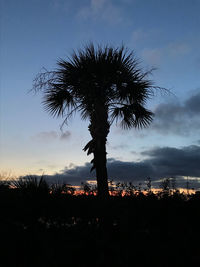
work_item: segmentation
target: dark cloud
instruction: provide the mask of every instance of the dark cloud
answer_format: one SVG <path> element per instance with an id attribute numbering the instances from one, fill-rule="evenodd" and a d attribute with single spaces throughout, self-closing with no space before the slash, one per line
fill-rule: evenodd
<path id="1" fill-rule="evenodd" d="M 200 133 L 200 121 L 199 117 L 200 113 L 200 90 L 196 94 L 190 97 L 182 103 L 176 102 L 166 104 L 161 104 L 156 108 L 155 113 L 155 118 L 152 124 L 150 129 L 152 129 L 159 133 L 167 135 L 168 134 L 174 134 L 178 135 L 185 136 L 195 133 Z"/>
<path id="2" fill-rule="evenodd" d="M 138 162 L 126 162 L 118 160 L 112 158 L 108 159 L 107 165 L 109 178 L 115 181 L 131 181 L 137 183 L 146 181 L 147 177 L 151 177 L 152 181 L 158 181 L 163 178 L 172 177 L 177 177 L 177 180 L 183 181 L 183 176 L 200 177 L 200 146 L 193 145 L 188 147 L 178 148 L 167 147 L 159 148 L 154 148 L 150 150 L 147 150 L 141 153 L 147 158 L 142 161 Z M 46 176 L 48 180 L 53 182 L 57 181 L 66 182 L 75 185 L 77 185 L 84 181 L 89 180 L 95 179 L 95 172 L 90 173 L 91 164 L 87 163 L 83 166 L 71 166 L 71 168 L 64 168 L 61 172 L 54 175 L 50 175 Z"/>
<path id="3" fill-rule="evenodd" d="M 189 98 L 185 103 L 185 107 L 187 107 L 188 112 L 193 113 L 195 115 L 199 115 L 200 113 L 200 91 L 199 93 Z"/>
<path id="4" fill-rule="evenodd" d="M 169 147 L 159 148 L 155 148 L 151 150 L 143 152 L 142 154 L 148 156 L 149 158 L 145 160 L 145 162 L 150 164 L 153 166 L 154 170 L 154 175 L 155 177 L 178 176 L 187 176 L 200 177 L 200 167 L 199 169 L 200 161 L 200 146 L 192 145 L 193 146 L 189 146 L 181 148 L 173 148 Z"/>
<path id="5" fill-rule="evenodd" d="M 81 182 L 84 182 L 88 180 L 94 180 L 95 178 L 95 172 L 90 173 L 91 165 L 90 163 L 85 163 L 85 165 L 81 166 L 75 166 L 72 164 L 71 163 L 69 167 L 70 168 L 66 167 L 58 173 L 51 175 L 45 175 L 45 178 L 50 182 L 63 182 L 74 185 L 80 185 Z"/>
<path id="6" fill-rule="evenodd" d="M 153 169 L 152 166 L 144 161 L 138 162 L 126 162 L 118 160 L 112 159 L 108 159 L 107 168 L 108 166 L 108 172 L 109 178 L 114 180 L 117 181 L 138 181 L 145 180 L 149 175 L 153 173 Z"/>

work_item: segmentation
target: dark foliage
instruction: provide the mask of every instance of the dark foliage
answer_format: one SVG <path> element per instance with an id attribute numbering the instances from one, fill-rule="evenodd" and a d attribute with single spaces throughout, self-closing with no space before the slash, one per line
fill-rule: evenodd
<path id="1" fill-rule="evenodd" d="M 198 266 L 200 258 L 199 253 L 200 223 L 200 196 L 199 192 L 189 195 L 181 193 L 176 189 L 170 190 L 166 181 L 160 193 L 154 194 L 149 183 L 145 194 L 140 187 L 135 187 L 131 184 L 119 184 L 114 195 L 114 188 L 109 199 L 101 202 L 95 195 L 95 189 L 85 185 L 85 194 L 75 195 L 71 185 L 54 185 L 48 186 L 43 179 L 38 181 L 32 177 L 27 180 L 0 186 L 0 208 L 1 212 L 0 227 L 1 240 L 0 245 L 0 266 L 40 267 L 81 266 L 152 266 Z M 111 182 L 109 188 L 113 188 Z"/>

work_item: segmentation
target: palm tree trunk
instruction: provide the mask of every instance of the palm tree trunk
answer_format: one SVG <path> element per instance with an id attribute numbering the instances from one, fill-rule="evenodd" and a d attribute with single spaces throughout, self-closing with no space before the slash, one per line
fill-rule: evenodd
<path id="1" fill-rule="evenodd" d="M 108 185 L 108 179 L 106 163 L 107 163 L 106 154 L 106 142 L 105 138 L 100 138 L 97 141 L 96 147 L 94 153 L 94 163 L 95 165 L 97 182 L 98 196 L 103 199 L 107 198 L 109 196 Z"/>
<path id="2" fill-rule="evenodd" d="M 92 137 L 92 141 L 93 145 L 92 153 L 94 154 L 93 165 L 93 170 L 95 167 L 96 171 L 97 185 L 98 192 L 98 196 L 103 199 L 104 199 L 108 198 L 109 194 L 108 185 L 108 179 L 106 163 L 107 163 L 106 150 L 107 134 L 108 136 L 110 126 L 108 122 L 108 114 L 106 108 L 102 105 L 98 105 L 94 113 L 92 115 L 90 121 L 89 130 Z"/>

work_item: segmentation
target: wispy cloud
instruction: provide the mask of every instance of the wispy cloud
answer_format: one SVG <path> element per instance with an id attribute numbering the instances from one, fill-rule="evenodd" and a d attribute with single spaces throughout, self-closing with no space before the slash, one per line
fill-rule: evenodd
<path id="1" fill-rule="evenodd" d="M 32 135 L 32 139 L 35 141 L 42 142 L 50 142 L 57 139 L 58 137 L 58 135 L 56 131 L 48 131 L 50 132 L 45 131 L 44 132 L 40 132 L 33 136 Z"/>
<path id="2" fill-rule="evenodd" d="M 66 140 L 70 138 L 71 134 L 71 132 L 70 131 L 67 131 L 63 132 L 60 136 L 60 140 Z"/>
<path id="3" fill-rule="evenodd" d="M 152 48 L 154 49 L 144 49 L 141 54 L 142 59 L 146 61 L 147 63 L 152 65 L 156 65 L 160 64 L 162 55 L 161 49 L 157 48 Z"/>
<path id="4" fill-rule="evenodd" d="M 128 145 L 124 144 L 120 144 L 118 145 L 113 145 L 115 146 L 109 145 L 108 145 L 110 149 L 115 150 L 124 150 L 128 148 Z"/>
<path id="5" fill-rule="evenodd" d="M 190 45 L 188 43 L 180 42 L 171 42 L 173 43 L 168 43 L 167 45 L 162 47 L 144 48 L 141 52 L 141 58 L 149 64 L 153 65 L 157 65 L 161 63 L 162 61 L 167 59 L 171 61 L 178 60 L 183 56 L 188 55 L 186 54 L 190 53 L 191 49 Z M 144 39 L 148 39 L 150 35 L 148 37 L 148 34 L 144 32 L 136 31 L 134 34 L 133 39 L 135 39 L 135 42 L 141 40 L 142 38 Z"/>
<path id="6" fill-rule="evenodd" d="M 130 36 L 130 41 L 131 45 L 136 46 L 134 45 L 141 44 L 146 44 L 144 43 L 151 41 L 152 43 L 152 40 L 156 40 L 160 34 L 160 31 L 157 29 L 150 29 L 136 28 L 138 29 L 134 29 Z"/>
<path id="7" fill-rule="evenodd" d="M 86 20 L 87 19 L 97 20 L 99 19 L 105 21 L 109 23 L 114 24 L 122 22 L 123 18 L 120 6 L 117 5 L 117 4 L 110 0 L 90 0 L 90 1 L 89 5 L 84 6 L 80 8 L 77 14 L 77 17 L 80 19 Z"/>
<path id="8" fill-rule="evenodd" d="M 167 51 L 170 55 L 171 56 L 182 56 L 190 52 L 190 48 L 189 44 L 185 43 L 178 42 L 180 43 L 170 43 L 167 47 L 166 49 Z"/>
<path id="9" fill-rule="evenodd" d="M 70 131 L 66 131 L 58 134 L 56 131 L 42 131 L 44 132 L 40 132 L 35 135 L 31 137 L 31 139 L 37 142 L 47 143 L 57 140 L 61 140 L 61 141 L 69 139 L 71 135 L 71 132 Z"/>
<path id="10" fill-rule="evenodd" d="M 51 8 L 54 10 L 61 11 L 61 10 L 66 13 L 70 12 L 71 4 L 71 2 L 70 1 L 60 0 L 51 0 L 50 3 Z"/>

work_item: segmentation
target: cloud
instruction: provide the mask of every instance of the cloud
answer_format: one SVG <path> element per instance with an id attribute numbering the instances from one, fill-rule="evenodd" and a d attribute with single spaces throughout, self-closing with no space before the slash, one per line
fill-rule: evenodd
<path id="1" fill-rule="evenodd" d="M 86 6 L 84 6 L 78 11 L 77 16 L 80 19 L 86 20 L 87 19 L 91 19 L 95 20 L 99 19 L 114 24 L 122 22 L 122 18 L 121 9 L 117 6 L 113 4 L 111 0 L 90 0 L 90 4 Z"/>
<path id="2" fill-rule="evenodd" d="M 147 63 L 151 65 L 160 65 L 161 62 L 165 60 L 169 60 L 172 62 L 177 62 L 178 60 L 182 60 L 182 57 L 188 54 L 191 50 L 191 48 L 189 44 L 184 42 L 171 42 L 166 45 L 158 47 L 146 48 L 144 48 L 141 52 L 141 57 Z M 149 31 L 145 31 L 138 29 L 133 32 L 131 37 L 132 43 L 142 42 L 146 41 L 151 42 L 152 39 L 156 39 L 156 35 L 160 34 L 154 30 Z"/>
<path id="3" fill-rule="evenodd" d="M 103 8 L 107 1 L 108 2 L 107 0 L 106 0 L 91 0 L 91 6 L 93 10 L 97 12 Z"/>
<path id="4" fill-rule="evenodd" d="M 161 62 L 161 58 L 162 54 L 160 49 L 159 48 L 156 48 L 152 49 L 144 49 L 141 54 L 141 57 L 149 64 L 153 65 L 157 64 L 156 65 L 160 63 Z"/>
<path id="5" fill-rule="evenodd" d="M 195 95 L 191 96 L 182 103 L 178 102 L 173 102 L 169 103 L 161 104 L 155 109 L 155 118 L 150 128 L 164 135 L 173 134 L 177 135 L 186 136 L 196 133 L 200 133 L 200 122 L 199 118 L 200 114 L 200 91 L 198 90 Z"/>
<path id="6" fill-rule="evenodd" d="M 128 148 L 128 145 L 124 144 L 118 144 L 120 145 L 111 146 L 113 145 L 108 145 L 110 149 L 115 150 L 124 150 Z"/>
<path id="7" fill-rule="evenodd" d="M 133 43 L 134 44 L 138 42 L 142 41 L 148 38 L 149 35 L 148 32 L 145 31 L 141 29 L 136 29 L 138 30 L 133 31 L 131 38 Z"/>
<path id="8" fill-rule="evenodd" d="M 200 146 L 194 145 L 193 145 L 181 148 L 164 147 L 162 148 L 156 148 L 142 152 L 141 154 L 150 157 L 144 161 L 152 165 L 154 169 L 154 173 L 155 177 L 176 176 L 185 176 L 200 177 L 200 170 L 199 166 L 200 158 Z"/>
<path id="9" fill-rule="evenodd" d="M 144 183 L 148 177 L 152 177 L 151 178 L 154 182 L 158 182 L 161 178 L 173 177 L 177 177 L 177 184 L 179 180 L 183 184 L 185 176 L 200 178 L 200 170 L 199 166 L 200 158 L 200 146 L 194 145 L 179 148 L 167 147 L 157 148 L 153 148 L 149 150 L 143 151 L 141 154 L 147 158 L 139 162 L 126 162 L 118 160 L 112 158 L 108 159 L 107 164 L 108 173 L 109 179 L 113 179 L 115 181 L 125 181 L 129 182 L 131 181 L 136 184 L 140 182 L 140 183 Z M 87 163 L 82 166 L 75 166 L 73 165 L 65 168 L 58 173 L 51 175 L 47 175 L 46 177 L 48 181 L 57 182 L 55 181 L 66 182 L 75 185 L 80 185 L 80 183 L 89 180 L 95 180 L 95 172 L 90 173 L 91 163 Z"/>
<path id="10" fill-rule="evenodd" d="M 69 131 L 61 132 L 63 133 L 59 134 L 55 131 L 42 131 L 44 132 L 40 132 L 30 138 L 33 138 L 31 139 L 37 142 L 47 143 L 51 142 L 55 140 L 61 140 L 61 141 L 69 139 L 71 135 L 71 132 Z"/>
<path id="11" fill-rule="evenodd" d="M 85 182 L 88 180 L 94 180 L 95 178 L 95 172 L 90 173 L 91 165 L 90 163 L 85 163 L 85 165 L 81 166 L 75 166 L 72 164 L 71 163 L 69 167 L 66 167 L 58 173 L 56 173 L 52 175 L 45 175 L 45 179 L 49 182 L 51 183 L 58 182 L 62 182 L 74 185 L 79 185 L 82 183 L 80 182 Z"/>
<path id="12" fill-rule="evenodd" d="M 170 54 L 172 56 L 182 56 L 186 54 L 190 51 L 190 46 L 188 44 L 179 42 L 180 43 L 171 43 L 167 46 L 168 54 Z"/>
<path id="13" fill-rule="evenodd" d="M 35 141 L 42 142 L 50 142 L 57 139 L 58 137 L 58 135 L 56 131 L 48 131 L 50 132 L 45 131 L 44 132 L 40 132 L 38 133 L 34 136 L 31 138 Z"/>
<path id="14" fill-rule="evenodd" d="M 60 140 L 66 140 L 70 138 L 71 134 L 71 132 L 70 131 L 66 131 L 60 135 Z"/>
<path id="15" fill-rule="evenodd" d="M 134 45 L 134 46 L 138 44 L 141 46 L 145 45 L 148 41 L 148 45 L 150 42 L 150 44 L 160 36 L 161 34 L 160 30 L 159 30 L 156 28 L 142 29 L 144 28 L 136 28 L 132 33 L 130 37 L 131 44 Z M 151 49 L 150 50 L 151 52 Z"/>
<path id="16" fill-rule="evenodd" d="M 191 96 L 187 101 L 186 99 L 185 105 L 190 113 L 193 113 L 195 115 L 199 115 L 200 113 L 200 92 L 198 93 L 193 96 Z"/>
<path id="17" fill-rule="evenodd" d="M 60 0 L 51 0 L 49 1 L 50 7 L 51 7 L 53 11 L 59 11 L 59 12 L 61 11 L 65 13 L 65 14 L 70 12 L 70 11 L 72 8 L 72 3 L 70 1 Z"/>

